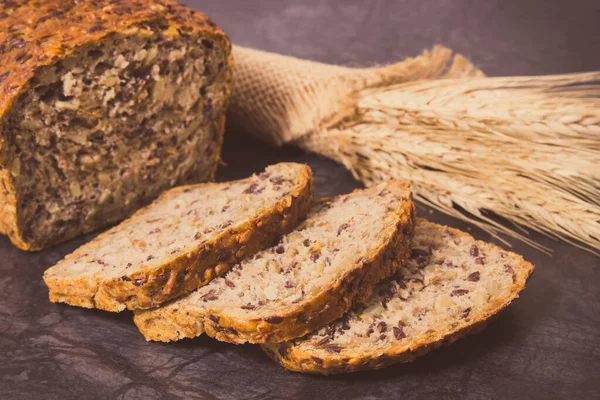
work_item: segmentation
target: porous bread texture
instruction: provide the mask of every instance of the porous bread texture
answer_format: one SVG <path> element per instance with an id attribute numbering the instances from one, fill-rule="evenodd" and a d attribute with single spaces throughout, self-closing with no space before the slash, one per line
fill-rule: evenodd
<path id="1" fill-rule="evenodd" d="M 312 172 L 308 166 L 292 163 L 283 163 L 268 167 L 263 173 L 242 180 L 216 184 L 203 184 L 179 187 L 166 192 L 153 203 L 118 225 L 78 249 L 44 273 L 44 279 L 49 289 L 50 301 L 85 307 L 115 311 L 151 308 L 196 289 L 228 270 L 231 265 L 276 242 L 282 234 L 289 232 L 309 211 L 313 198 Z"/>
<path id="2" fill-rule="evenodd" d="M 257 254 L 235 266 L 226 276 L 214 280 L 208 285 L 184 297 L 155 310 L 136 312 L 135 323 L 147 340 L 172 341 L 205 333 L 219 340 L 233 343 L 281 341 L 301 336 L 341 316 L 355 300 L 361 300 L 369 296 L 377 282 L 393 274 L 407 254 L 413 231 L 414 210 L 408 184 L 391 182 L 320 202 L 310 212 L 308 218 L 276 245 Z"/>
<path id="3" fill-rule="evenodd" d="M 534 267 L 520 256 L 503 250 L 492 244 L 476 241 L 464 232 L 418 219 L 410 258 L 393 279 L 380 283 L 370 298 L 356 305 L 340 319 L 302 338 L 287 342 L 262 346 L 266 353 L 287 369 L 300 372 L 330 374 L 380 368 L 396 362 L 408 362 L 444 344 L 451 343 L 463 336 L 481 330 L 486 322 L 511 303 L 523 288 Z"/>
<path id="4" fill-rule="evenodd" d="M 169 0 L 122 0 L 108 4 L 104 1 L 32 0 L 25 2 L 10 2 L 0 8 L 0 114 L 0 233 L 6 233 L 15 245 L 25 250 L 37 250 L 120 221 L 155 198 L 164 190 L 178 185 L 212 180 L 219 160 L 231 75 L 231 46 L 225 34 L 203 15 Z"/>

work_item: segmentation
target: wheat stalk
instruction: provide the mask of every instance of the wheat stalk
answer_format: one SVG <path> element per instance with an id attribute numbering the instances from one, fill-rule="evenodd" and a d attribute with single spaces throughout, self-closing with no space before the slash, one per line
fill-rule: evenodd
<path id="1" fill-rule="evenodd" d="M 305 149 L 319 153 L 343 163 L 360 180 L 368 186 L 390 179 L 410 180 L 416 198 L 443 212 L 473 223 L 496 236 L 501 233 L 518 238 L 537 248 L 542 248 L 523 234 L 490 218 L 489 211 L 521 227 L 529 228 L 597 253 L 600 243 L 600 72 L 539 77 L 515 77 L 427 80 L 367 89 L 360 92 L 356 114 L 342 122 L 299 139 L 296 143 Z"/>

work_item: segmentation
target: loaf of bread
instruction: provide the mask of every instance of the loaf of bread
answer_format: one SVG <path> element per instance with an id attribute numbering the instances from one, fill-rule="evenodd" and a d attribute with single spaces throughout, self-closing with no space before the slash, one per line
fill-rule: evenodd
<path id="1" fill-rule="evenodd" d="M 266 247 L 272 245 L 284 234 L 292 230 L 308 212 L 313 202 L 313 183 L 310 167 L 293 163 L 282 163 L 267 168 L 265 172 L 247 179 L 232 182 L 201 184 L 179 187 L 166 192 L 150 205 L 137 212 L 130 218 L 81 247 L 44 273 L 44 279 L 48 287 L 51 301 L 90 308 L 94 307 L 110 311 L 151 308 L 196 289 L 216 276 L 224 274 L 230 266 Z"/>
<path id="2" fill-rule="evenodd" d="M 31 0 L 3 1 L 0 5 L 0 233 L 6 234 L 16 246 L 26 250 L 36 250 L 119 221 L 153 199 L 165 189 L 180 184 L 208 181 L 213 177 L 219 158 L 232 69 L 231 46 L 226 34 L 204 15 L 171 0 Z"/>
<path id="3" fill-rule="evenodd" d="M 380 368 L 393 363 L 410 361 L 444 344 L 451 343 L 467 334 L 477 332 L 483 328 L 485 323 L 507 306 L 517 297 L 533 270 L 533 266 L 514 253 L 504 251 L 494 245 L 477 241 L 463 232 L 418 219 L 410 259 L 400 270 L 394 279 L 380 283 L 369 299 L 356 305 L 340 319 L 300 339 L 277 344 L 263 345 L 264 351 L 284 367 L 293 371 L 328 374 Z"/>
<path id="4" fill-rule="evenodd" d="M 391 182 L 321 202 L 310 211 L 308 218 L 276 245 L 235 266 L 230 272 L 187 296 L 158 309 L 136 312 L 134 321 L 147 340 L 171 341 L 204 333 L 219 340 L 233 343 L 281 341 L 304 335 L 342 316 L 354 300 L 364 300 L 380 280 L 393 274 L 408 253 L 413 232 L 414 210 L 408 185 L 396 182 Z"/>

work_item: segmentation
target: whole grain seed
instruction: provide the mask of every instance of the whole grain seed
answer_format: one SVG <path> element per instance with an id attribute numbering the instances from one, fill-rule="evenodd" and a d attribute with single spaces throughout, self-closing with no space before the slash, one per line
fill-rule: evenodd
<path id="1" fill-rule="evenodd" d="M 347 224 L 349 223 L 343 223 L 338 227 L 337 234 L 338 236 L 351 225 Z"/>
<path id="2" fill-rule="evenodd" d="M 316 262 L 319 258 L 321 253 L 314 251 L 312 253 L 311 251 L 310 257 L 311 261 Z"/>
<path id="3" fill-rule="evenodd" d="M 327 350 L 328 351 L 336 353 L 340 353 L 342 351 L 342 347 L 338 345 L 329 343 L 327 344 L 322 345 L 323 349 Z"/>
<path id="4" fill-rule="evenodd" d="M 279 323 L 283 322 L 283 317 L 279 316 L 269 316 L 271 317 L 266 317 L 265 316 L 264 321 L 269 323 L 272 324 L 281 324 Z"/>
<path id="5" fill-rule="evenodd" d="M 471 307 L 468 307 L 464 309 L 461 315 L 461 319 L 464 319 L 468 317 L 472 309 Z"/>
<path id="6" fill-rule="evenodd" d="M 228 279 L 224 279 L 224 281 L 226 285 L 227 286 L 231 288 L 235 288 L 236 286 L 234 282 Z"/>
<path id="7" fill-rule="evenodd" d="M 462 296 L 469 293 L 469 290 L 465 289 L 456 289 L 451 292 L 451 296 L 455 296 L 457 297 Z"/>
<path id="8" fill-rule="evenodd" d="M 476 271 L 468 275 L 467 280 L 469 281 L 476 282 L 480 280 L 480 272 L 478 271 Z"/>
<path id="9" fill-rule="evenodd" d="M 317 341 L 315 345 L 317 346 L 321 346 L 325 344 L 331 340 L 331 338 L 330 336 L 326 336 Z"/>
<path id="10" fill-rule="evenodd" d="M 214 301 L 218 299 L 218 295 L 217 295 L 215 290 L 212 290 L 210 291 L 201 297 L 201 298 L 203 302 Z"/>
<path id="11" fill-rule="evenodd" d="M 220 319 L 219 316 L 213 315 L 214 314 L 209 314 L 208 317 L 210 320 L 216 323 L 218 323 Z"/>
<path id="12" fill-rule="evenodd" d="M 248 186 L 243 192 L 245 194 L 250 194 L 254 193 L 258 186 L 258 183 L 254 182 Z"/>
<path id="13" fill-rule="evenodd" d="M 394 337 L 398 340 L 405 338 L 406 338 L 406 334 L 404 332 L 402 328 L 398 327 L 393 327 L 393 331 Z"/>

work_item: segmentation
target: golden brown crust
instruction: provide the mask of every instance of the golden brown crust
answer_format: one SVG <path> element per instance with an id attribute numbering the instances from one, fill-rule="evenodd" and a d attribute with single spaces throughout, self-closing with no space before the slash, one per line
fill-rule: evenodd
<path id="1" fill-rule="evenodd" d="M 342 316 L 350 307 L 353 302 L 366 299 L 372 292 L 375 285 L 383 279 L 394 274 L 410 251 L 410 244 L 414 231 L 414 205 L 408 196 L 403 200 L 394 234 L 372 254 L 365 255 L 365 261 L 359 266 L 340 278 L 327 290 L 321 293 L 309 303 L 285 314 L 253 320 L 231 318 L 224 315 L 202 315 L 196 310 L 164 308 L 135 313 L 134 321 L 147 340 L 169 341 L 187 337 L 194 337 L 204 333 L 219 340 L 234 343 L 242 343 L 247 342 L 256 343 L 279 342 L 302 336 Z M 397 182 L 391 183 L 400 186 L 403 191 L 409 193 L 408 185 Z"/>
<path id="2" fill-rule="evenodd" d="M 39 67 L 51 64 L 64 58 L 80 47 L 97 41 L 110 33 L 122 31 L 133 25 L 146 22 L 164 20 L 175 29 L 179 28 L 198 33 L 213 34 L 216 39 L 226 43 L 230 53 L 230 44 L 224 32 L 205 15 L 193 9 L 172 0 L 121 0 L 117 1 L 93 0 L 80 1 L 68 0 L 11 0 L 0 3 L 0 94 L 0 115 L 2 115 L 33 76 Z"/>
<path id="3" fill-rule="evenodd" d="M 27 92 L 30 81 L 41 67 L 56 63 L 83 47 L 101 40 L 110 33 L 121 32 L 134 25 L 145 23 L 166 23 L 175 32 L 180 29 L 191 34 L 210 35 L 226 52 L 228 60 L 227 93 L 225 98 L 229 98 L 233 59 L 229 40 L 223 31 L 205 15 L 173 0 L 120 0 L 108 2 L 104 0 L 8 0 L 0 2 L 0 184 L 4 186 L 0 190 L 0 233 L 7 234 L 14 245 L 24 250 L 40 250 L 47 245 L 72 238 L 75 233 L 44 244 L 31 243 L 23 237 L 23 229 L 19 224 L 16 195 L 12 177 L 6 168 L 2 143 L 6 141 L 3 131 L 3 117 L 21 94 Z M 224 126 L 226 104 L 218 118 L 218 126 Z M 222 129 L 219 134 L 222 142 Z M 220 153 L 219 147 L 214 153 Z"/>
<path id="4" fill-rule="evenodd" d="M 104 280 L 92 277 L 82 277 L 70 279 L 45 274 L 44 279 L 49 289 L 50 300 L 88 308 L 96 308 L 116 312 L 126 309 L 132 310 L 152 308 L 204 285 L 216 276 L 221 275 L 237 262 L 272 244 L 282 235 L 292 230 L 308 212 L 313 200 L 313 180 L 310 168 L 304 165 L 297 178 L 298 183 L 289 195 L 245 224 L 228 229 L 212 241 L 205 243 L 200 247 L 170 260 L 157 268 L 140 271 L 116 279 Z M 168 191 L 161 196 L 173 196 L 187 187 L 183 186 Z M 135 218 L 143 209 L 129 218 Z M 109 231 L 101 235 L 109 235 Z M 215 183 L 206 185 L 219 185 Z"/>
<path id="5" fill-rule="evenodd" d="M 416 338 L 408 343 L 404 343 L 388 348 L 384 353 L 374 354 L 366 352 L 346 352 L 342 354 L 332 353 L 330 357 L 325 358 L 316 357 L 310 352 L 303 349 L 299 346 L 294 346 L 292 342 L 262 345 L 262 348 L 267 355 L 286 369 L 298 372 L 330 375 L 365 370 L 379 369 L 395 363 L 410 362 L 434 349 L 450 344 L 467 335 L 477 333 L 484 329 L 489 321 L 496 317 L 500 312 L 512 302 L 525 287 L 527 281 L 534 269 L 533 265 L 523 260 L 520 256 L 512 254 L 520 260 L 518 265 L 513 267 L 516 275 L 514 282 L 510 289 L 510 295 L 503 299 L 499 299 L 469 320 L 462 320 L 454 326 L 442 331 L 433 331 L 426 335 Z M 452 230 L 457 236 L 472 237 L 466 233 L 456 229 L 445 227 L 443 229 Z M 483 249 L 497 246 L 480 241 L 476 241 L 477 245 Z"/>
<path id="6" fill-rule="evenodd" d="M 4 233 L 10 237 L 14 245 L 24 250 L 29 250 L 29 245 L 23 241 L 20 233 L 17 229 L 17 215 L 15 189 L 9 171 L 0 167 L 0 233 Z"/>

